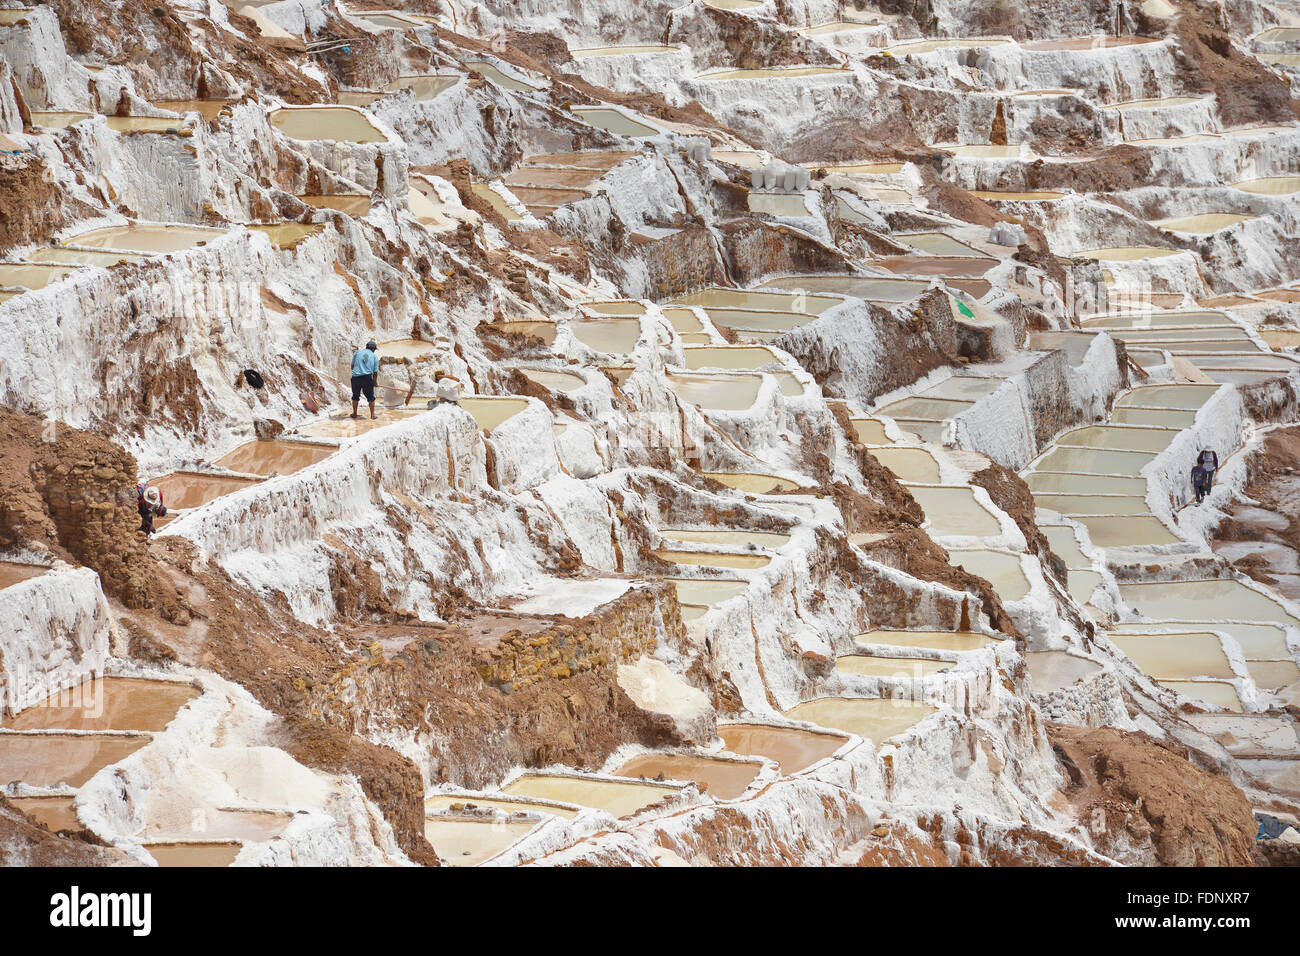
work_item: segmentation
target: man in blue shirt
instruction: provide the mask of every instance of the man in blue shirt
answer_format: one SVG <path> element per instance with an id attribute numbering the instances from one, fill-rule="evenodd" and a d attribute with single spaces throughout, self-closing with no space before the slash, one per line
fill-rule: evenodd
<path id="1" fill-rule="evenodd" d="M 379 362 L 377 355 L 377 344 L 371 339 L 364 349 L 357 349 L 352 358 L 351 376 L 352 398 L 352 418 L 358 418 L 358 405 L 363 392 L 368 402 L 371 419 L 376 419 L 375 406 L 375 387 Z"/>

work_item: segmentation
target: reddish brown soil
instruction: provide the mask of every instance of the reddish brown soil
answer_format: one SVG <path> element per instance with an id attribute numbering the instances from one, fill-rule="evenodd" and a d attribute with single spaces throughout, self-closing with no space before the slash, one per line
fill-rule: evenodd
<path id="1" fill-rule="evenodd" d="M 184 603 L 161 579 L 157 565 L 137 531 L 140 519 L 136 509 L 137 464 L 131 455 L 105 439 L 0 407 L 0 433 L 5 435 L 5 453 L 0 458 L 0 547 L 13 550 L 28 546 L 51 549 L 56 556 L 93 568 L 100 574 L 105 592 L 133 608 L 154 608 L 169 620 L 189 620 Z"/>
<path id="2" fill-rule="evenodd" d="M 145 98 L 201 98 L 233 95 L 236 91 L 207 85 L 209 77 L 216 77 L 212 66 L 250 82 L 251 87 L 281 97 L 291 103 L 312 103 L 327 99 L 327 91 L 305 80 L 302 74 L 290 69 L 274 48 L 242 39 L 201 19 L 191 28 L 171 7 L 148 0 L 125 0 L 111 4 L 90 4 L 75 0 L 48 0 L 55 11 L 69 52 L 95 61 L 127 65 L 135 79 L 137 88 Z M 247 36 L 257 37 L 260 33 L 253 21 L 231 10 L 229 16 Z M 203 44 L 217 59 L 212 63 L 189 32 L 193 29 L 204 31 Z M 347 26 L 337 17 L 332 17 L 331 27 Z"/>
<path id="3" fill-rule="evenodd" d="M 1178 44 L 1178 65 L 1180 82 L 1188 92 L 1214 93 L 1223 123 L 1227 127 L 1257 123 L 1290 123 L 1296 119 L 1289 83 L 1281 72 L 1271 69 L 1259 60 L 1234 46 L 1227 32 L 1210 19 L 1211 14 L 1190 3 L 1182 3 L 1175 27 Z"/>
<path id="4" fill-rule="evenodd" d="M 36 154 L 26 153 L 20 156 L 0 155 L 0 254 L 16 246 L 45 244 L 66 225 L 77 211 L 83 210 L 83 204 L 66 197 L 52 180 L 47 179 L 48 168 Z"/>
<path id="5" fill-rule="evenodd" d="M 1068 775 L 1064 793 L 1076 809 L 1081 823 L 1088 827 L 1099 850 L 1128 864 L 1173 866 L 1250 866 L 1259 862 L 1254 839 L 1257 828 L 1248 799 L 1227 777 L 1201 769 L 1189 761 L 1189 752 L 1142 734 L 1107 728 L 1090 728 L 1048 723 L 1048 736 Z"/>
<path id="6" fill-rule="evenodd" d="M 121 851 L 102 844 L 86 831 L 71 833 L 53 833 L 44 826 L 35 822 L 0 795 L 0 867 L 49 866 L 134 866 L 138 864 Z"/>
<path id="7" fill-rule="evenodd" d="M 1248 460 L 1248 481 L 1242 493 L 1259 504 L 1247 507 L 1235 503 L 1227 507 L 1225 517 L 1214 532 L 1214 542 L 1257 541 L 1265 544 L 1282 545 L 1300 552 L 1300 425 L 1271 432 Z M 1274 574 L 1278 571 L 1263 555 L 1248 555 L 1233 562 L 1236 568 L 1261 583 L 1274 586 L 1280 585 Z M 1261 525 L 1259 513 L 1261 509 L 1279 520 L 1281 527 L 1275 527 L 1271 520 Z"/>

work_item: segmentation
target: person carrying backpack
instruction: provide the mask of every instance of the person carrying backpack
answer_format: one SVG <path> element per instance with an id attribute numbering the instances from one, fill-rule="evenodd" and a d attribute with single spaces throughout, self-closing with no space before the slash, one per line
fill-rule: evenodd
<path id="1" fill-rule="evenodd" d="M 1206 472 L 1205 480 L 1205 495 L 1209 493 L 1213 486 L 1213 482 L 1215 474 L 1218 468 L 1218 462 L 1217 455 L 1213 450 L 1207 449 L 1203 449 L 1200 453 L 1197 460 L 1198 465 Z"/>
<path id="2" fill-rule="evenodd" d="M 140 484 L 137 488 L 137 509 L 142 519 L 139 531 L 145 533 L 146 537 L 155 533 L 154 524 L 155 517 L 166 516 L 167 510 L 163 502 L 160 490 L 156 486 Z"/>
<path id="3" fill-rule="evenodd" d="M 1191 476 L 1192 485 L 1197 505 L 1201 503 L 1208 491 L 1206 469 L 1198 462 L 1192 469 Z"/>
<path id="4" fill-rule="evenodd" d="M 352 358 L 351 380 L 352 396 L 352 411 L 351 418 L 358 419 L 358 408 L 360 396 L 364 393 L 368 403 L 371 419 L 376 419 L 375 406 L 375 386 L 379 364 L 376 341 L 370 340 L 363 349 L 357 349 Z"/>

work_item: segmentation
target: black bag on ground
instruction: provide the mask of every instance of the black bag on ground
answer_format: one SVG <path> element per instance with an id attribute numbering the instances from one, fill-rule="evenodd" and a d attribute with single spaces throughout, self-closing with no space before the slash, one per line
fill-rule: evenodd
<path id="1" fill-rule="evenodd" d="M 255 370 L 247 369 L 243 371 L 243 375 L 247 383 L 255 389 L 260 389 L 264 387 L 265 383 L 263 377 Z"/>

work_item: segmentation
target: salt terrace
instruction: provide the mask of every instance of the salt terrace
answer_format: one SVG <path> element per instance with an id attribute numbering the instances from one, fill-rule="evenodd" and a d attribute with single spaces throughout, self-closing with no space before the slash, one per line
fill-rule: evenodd
<path id="1" fill-rule="evenodd" d="M 0 754 L 0 826 L 36 820 L 71 860 L 77 831 L 115 859 L 163 866 L 898 863 L 1152 863 L 1180 840 L 1198 863 L 1255 863 L 1256 813 L 1300 823 L 1300 545 L 1293 528 L 1300 391 L 1300 128 L 1290 107 L 1297 28 L 1280 27 L 1268 2 L 1212 19 L 1191 3 L 1047 5 L 1003 36 L 948 3 L 927 19 L 885 10 L 710 0 L 657 17 L 623 0 L 557 0 L 554 11 L 496 0 L 371 11 L 313 1 L 242 6 L 238 19 L 187 9 L 199 71 L 154 71 L 107 35 L 111 67 L 80 52 L 53 6 L 0 11 L 0 147 L 28 184 L 0 229 L 0 392 L 14 479 L 2 505 L 37 509 L 0 542 Z M 1199 817 L 1184 833 L 1111 833 L 1080 796 L 1072 754 L 1116 734 L 1141 753 L 1179 754 L 1180 785 L 1132 779 L 1106 798 L 1131 817 L 1155 791 Z M 345 772 L 308 740 L 344 740 L 359 761 Z M 1199 800 L 1211 776 L 1231 794 L 1208 811 Z M 1209 451 L 1214 482 L 1196 491 L 1191 470 Z M 198 810 L 210 824 L 199 839 L 183 825 Z M 1231 96 L 1224 74 L 1265 93 Z"/>

